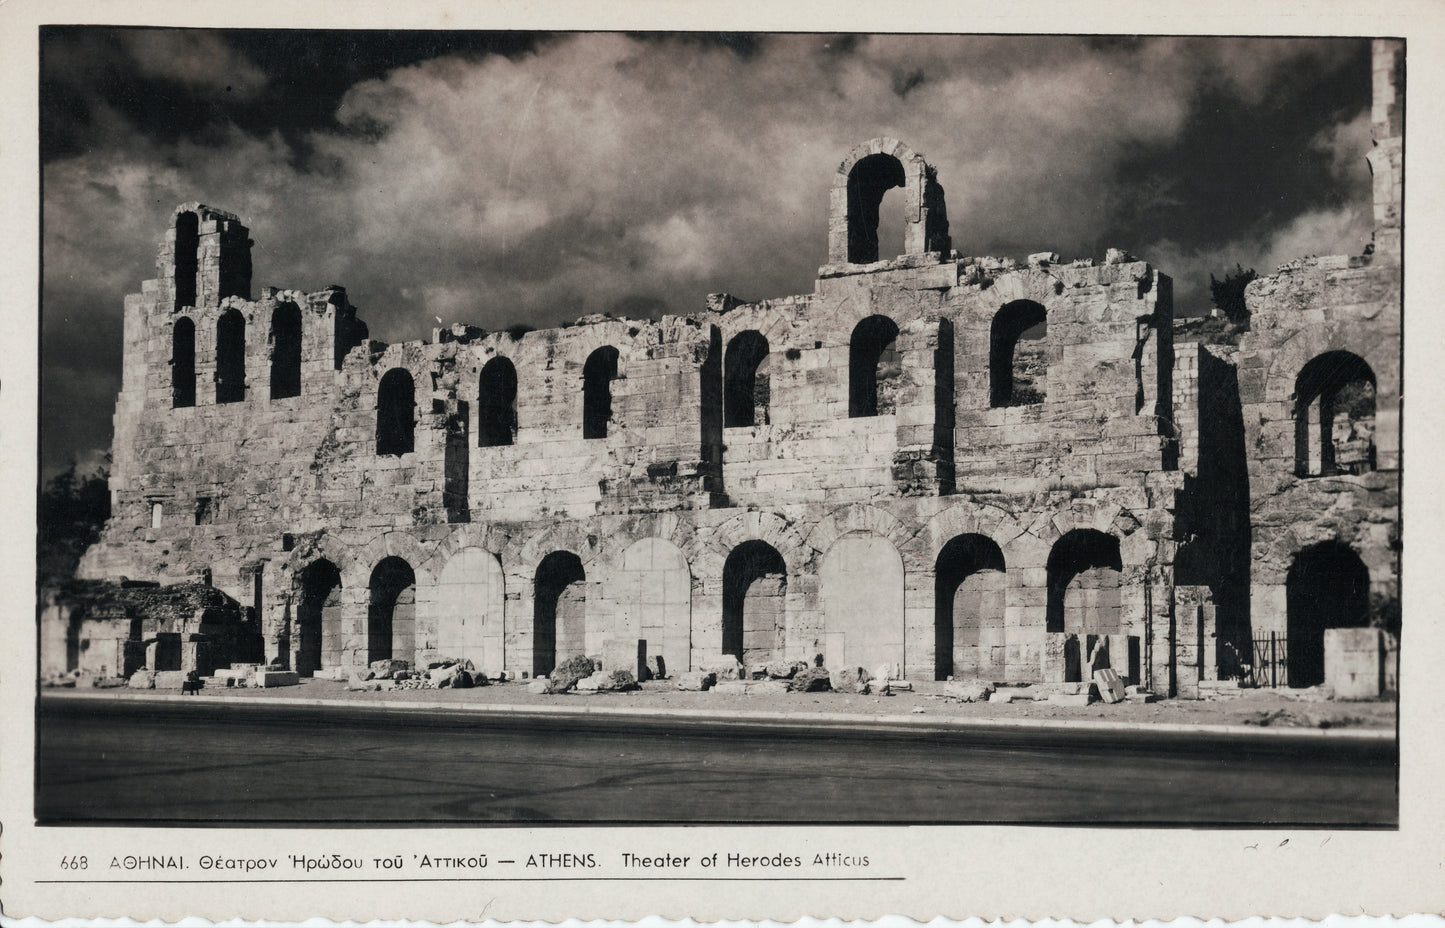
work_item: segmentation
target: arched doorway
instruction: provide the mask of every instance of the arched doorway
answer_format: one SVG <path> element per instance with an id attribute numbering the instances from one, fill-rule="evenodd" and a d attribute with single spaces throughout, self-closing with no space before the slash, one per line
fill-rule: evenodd
<path id="1" fill-rule="evenodd" d="M 308 676 L 321 669 L 340 665 L 342 656 L 341 575 L 339 570 L 330 560 L 320 559 L 313 562 L 296 576 L 297 606 L 296 612 L 298 641 L 294 668 L 301 675 Z"/>
<path id="2" fill-rule="evenodd" d="M 549 674 L 560 661 L 586 653 L 585 622 L 586 609 L 585 572 L 579 557 L 571 552 L 555 551 L 546 556 L 538 566 L 534 582 L 533 674 L 537 676 Z"/>
<path id="3" fill-rule="evenodd" d="M 904 659 L 904 614 L 905 596 L 903 563 L 898 551 L 887 538 L 864 532 L 854 532 L 834 542 L 822 559 L 819 576 L 824 612 L 825 657 L 829 667 L 864 667 L 871 671 L 880 664 L 902 666 Z"/>
<path id="4" fill-rule="evenodd" d="M 368 641 L 367 662 L 385 659 L 413 660 L 415 656 L 415 576 L 410 565 L 402 558 L 391 556 L 380 561 L 371 574 L 369 589 L 367 637 Z"/>
<path id="5" fill-rule="evenodd" d="M 1359 556 L 1348 546 L 1338 541 L 1326 541 L 1304 548 L 1296 554 L 1286 578 L 1287 637 L 1289 685 L 1293 687 L 1310 687 L 1324 682 L 1324 631 L 1329 628 L 1362 627 L 1369 625 L 1369 572 Z"/>
<path id="6" fill-rule="evenodd" d="M 1006 582 L 1004 557 L 996 542 L 981 534 L 964 534 L 951 539 L 939 553 L 936 564 L 935 633 L 935 679 L 944 680 L 954 675 L 977 676 L 987 679 L 1002 679 L 1005 663 L 1003 652 L 1005 646 L 1004 633 Z"/>
<path id="7" fill-rule="evenodd" d="M 736 546 L 725 561 L 723 576 L 723 614 L 721 650 L 745 664 L 763 663 L 775 659 L 782 646 L 786 620 L 787 569 L 781 555 L 769 543 L 759 540 L 750 540 Z"/>
<path id="8" fill-rule="evenodd" d="M 613 599 L 616 605 L 614 634 L 623 639 L 641 639 L 646 641 L 648 656 L 661 655 L 665 664 L 664 671 L 673 674 L 689 669 L 691 638 L 691 574 L 685 555 L 671 542 L 658 538 L 645 538 L 630 545 L 623 553 L 620 564 L 613 578 Z"/>
<path id="9" fill-rule="evenodd" d="M 1123 629 L 1120 577 L 1122 566 L 1118 537 L 1093 529 L 1073 529 L 1055 542 L 1047 562 L 1047 632 L 1105 635 L 1122 633 Z"/>

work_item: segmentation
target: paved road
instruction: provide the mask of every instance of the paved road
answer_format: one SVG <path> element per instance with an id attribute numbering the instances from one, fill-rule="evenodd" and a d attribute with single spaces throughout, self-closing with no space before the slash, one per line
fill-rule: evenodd
<path id="1" fill-rule="evenodd" d="M 332 823 L 933 822 L 1394 825 L 1398 820 L 1396 789 L 1398 754 L 1393 741 L 1010 730 L 859 731 L 815 723 L 781 726 L 728 721 L 610 719 L 243 705 L 42 700 L 36 810 L 40 822 Z"/>

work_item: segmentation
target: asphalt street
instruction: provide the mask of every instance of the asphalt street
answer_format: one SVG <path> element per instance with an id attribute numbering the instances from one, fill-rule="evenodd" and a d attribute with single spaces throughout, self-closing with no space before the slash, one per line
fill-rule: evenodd
<path id="1" fill-rule="evenodd" d="M 1015 729 L 871 729 L 822 723 L 762 724 L 741 718 L 709 720 L 534 716 L 495 713 L 380 710 L 350 707 L 294 707 L 42 699 L 38 727 L 36 817 L 43 824 L 94 823 L 337 824 L 614 823 L 960 823 L 1393 826 L 1398 821 L 1396 744 L 1391 740 Z"/>

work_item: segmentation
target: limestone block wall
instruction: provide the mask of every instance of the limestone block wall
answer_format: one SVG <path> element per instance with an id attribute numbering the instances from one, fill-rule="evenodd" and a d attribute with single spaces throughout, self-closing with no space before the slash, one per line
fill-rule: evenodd
<path id="1" fill-rule="evenodd" d="M 1388 596 L 1397 573 L 1399 272 L 1389 256 L 1301 261 L 1249 289 L 1254 326 L 1238 347 L 1174 343 L 1171 280 L 1146 263 L 1112 250 L 1102 262 L 965 257 L 952 248 L 939 180 L 922 158 L 894 140 L 876 139 L 850 153 L 835 181 L 826 264 L 811 293 L 750 303 L 718 293 L 692 313 L 651 321 L 592 316 L 558 329 L 490 333 L 463 324 L 433 331 L 430 341 L 374 342 L 343 289 L 250 291 L 250 239 L 237 218 L 195 203 L 180 208 L 158 251 L 158 275 L 126 300 L 124 385 L 117 403 L 112 521 L 81 565 L 85 576 L 207 581 L 242 602 L 263 633 L 266 655 L 305 672 L 390 658 L 466 657 L 488 672 L 544 673 L 575 652 L 627 663 L 641 647 L 674 674 L 727 654 L 889 668 L 908 677 L 1060 682 L 1104 641 L 1137 681 L 1169 694 L 1192 694 L 1200 680 L 1241 673 L 1250 634 L 1286 614 L 1295 552 L 1326 541 L 1360 552 L 1370 591 Z M 1371 455 L 1352 437 L 1350 473 L 1300 474 L 1299 383 L 1320 394 L 1315 358 L 1344 350 L 1372 372 Z M 884 192 L 904 187 L 905 254 L 879 258 L 874 225 Z M 1329 401 L 1317 400 L 1316 439 L 1328 432 Z M 1342 553 L 1330 548 L 1311 569 L 1327 575 Z"/>
<path id="2" fill-rule="evenodd" d="M 1290 573 L 1301 550 L 1323 543 L 1340 543 L 1353 550 L 1368 571 L 1370 592 L 1385 599 L 1398 596 L 1400 452 L 1399 435 L 1401 358 L 1400 268 L 1386 259 L 1342 258 L 1310 259 L 1250 285 L 1246 295 L 1252 312 L 1251 331 L 1240 343 L 1239 386 L 1247 442 L 1251 450 L 1248 466 L 1253 525 L 1252 612 L 1255 631 L 1288 632 Z M 1373 386 L 1373 464 L 1356 473 L 1342 471 L 1311 474 L 1319 453 L 1303 447 L 1302 430 L 1320 427 L 1308 406 L 1309 371 L 1352 368 L 1341 376 L 1351 376 L 1361 361 Z"/>

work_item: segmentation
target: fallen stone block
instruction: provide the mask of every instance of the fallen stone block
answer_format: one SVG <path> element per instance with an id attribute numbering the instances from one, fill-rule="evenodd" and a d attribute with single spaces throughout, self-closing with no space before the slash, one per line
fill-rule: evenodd
<path id="1" fill-rule="evenodd" d="M 804 662 L 799 661 L 775 660 L 767 664 L 765 668 L 768 677 L 777 680 L 791 679 L 799 672 L 806 669 L 808 665 Z"/>
<path id="2" fill-rule="evenodd" d="M 945 696 L 965 702 L 979 702 L 987 700 L 995 689 L 989 684 L 978 682 L 956 681 L 948 681 L 944 686 L 943 691 Z"/>
<path id="3" fill-rule="evenodd" d="M 409 661 L 397 659 L 380 659 L 369 664 L 369 669 L 373 671 L 376 679 L 391 679 L 397 670 L 410 670 L 411 666 Z"/>
<path id="4" fill-rule="evenodd" d="M 599 671 L 577 681 L 574 688 L 578 692 L 595 693 L 599 691 L 601 687 L 603 678 L 603 672 Z"/>
<path id="5" fill-rule="evenodd" d="M 1126 700 L 1132 702 L 1152 703 L 1158 701 L 1158 695 L 1151 692 L 1135 690 L 1137 691 L 1126 694 Z"/>
<path id="6" fill-rule="evenodd" d="M 997 687 L 989 699 L 990 702 L 1030 701 L 1041 695 L 1029 687 Z"/>
<path id="7" fill-rule="evenodd" d="M 550 681 L 545 677 L 539 677 L 528 681 L 526 687 L 527 694 L 539 695 L 548 693 Z"/>
<path id="8" fill-rule="evenodd" d="M 352 674 L 347 681 L 347 689 L 350 691 L 376 691 L 379 687 L 378 682 L 363 674 Z"/>
<path id="9" fill-rule="evenodd" d="M 870 673 L 862 667 L 851 667 L 832 671 L 830 675 L 830 686 L 835 692 L 850 693 L 866 694 L 870 691 L 869 687 Z"/>
<path id="10" fill-rule="evenodd" d="M 590 676 L 600 668 L 600 663 L 589 657 L 578 655 L 565 660 L 552 671 L 549 677 L 549 692 L 562 693 L 575 687 L 579 681 Z"/>
<path id="11" fill-rule="evenodd" d="M 881 686 L 893 679 L 895 675 L 892 663 L 884 663 L 876 667 L 872 672 L 869 680 L 877 686 Z"/>
<path id="12" fill-rule="evenodd" d="M 788 680 L 770 679 L 750 682 L 745 690 L 748 695 L 765 695 L 786 694 L 788 690 Z"/>
<path id="13" fill-rule="evenodd" d="M 911 681 L 898 679 L 892 679 L 887 682 L 888 689 L 894 692 L 909 692 L 913 691 L 913 685 Z"/>
<path id="14" fill-rule="evenodd" d="M 996 690 L 988 695 L 987 701 L 991 703 L 1011 703 L 1015 697 L 1014 692 L 1000 690 Z"/>
<path id="15" fill-rule="evenodd" d="M 299 681 L 299 676 L 295 671 L 273 670 L 257 670 L 253 679 L 253 685 L 257 687 L 268 688 L 297 685 Z"/>
<path id="16" fill-rule="evenodd" d="M 740 661 L 735 657 L 729 655 L 718 658 L 713 658 L 700 663 L 699 670 L 713 674 L 718 682 L 741 679 L 744 674 L 744 668 Z"/>
<path id="17" fill-rule="evenodd" d="M 746 695 L 748 686 L 748 682 L 739 680 L 720 680 L 711 687 L 711 693 L 722 695 Z"/>
<path id="18" fill-rule="evenodd" d="M 159 671 L 154 674 L 154 688 L 158 689 L 177 690 L 181 689 L 186 677 L 185 671 Z"/>
<path id="19" fill-rule="evenodd" d="M 692 671 L 678 675 L 676 682 L 676 689 L 690 691 L 700 691 L 707 690 L 715 684 L 716 678 L 713 673 L 702 671 Z"/>
<path id="20" fill-rule="evenodd" d="M 345 681 L 349 677 L 347 669 L 342 667 L 334 667 L 330 668 L 319 668 L 312 673 L 312 679 L 322 679 L 336 681 Z"/>
<path id="21" fill-rule="evenodd" d="M 820 666 L 803 669 L 788 681 L 788 689 L 792 692 L 816 692 L 829 691 L 831 687 L 831 678 L 829 672 Z"/>
<path id="22" fill-rule="evenodd" d="M 1126 697 L 1125 685 L 1116 670 L 1109 668 L 1094 671 L 1093 679 L 1102 700 L 1107 703 L 1114 704 L 1123 701 Z"/>
<path id="23" fill-rule="evenodd" d="M 454 663 L 437 667 L 428 671 L 426 678 L 428 684 L 435 688 L 470 688 L 473 682 L 471 674 L 460 664 Z"/>
<path id="24" fill-rule="evenodd" d="M 600 672 L 603 678 L 599 681 L 598 691 L 607 692 L 624 692 L 639 689 L 639 685 L 635 677 L 630 671 L 621 669 Z"/>
<path id="25" fill-rule="evenodd" d="M 1090 701 L 1090 694 L 1086 692 L 1075 694 L 1054 693 L 1047 698 L 1047 702 L 1052 705 L 1079 707 L 1089 705 Z"/>

